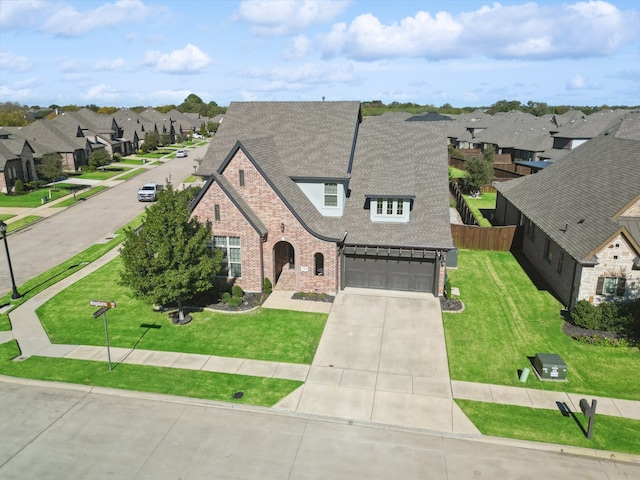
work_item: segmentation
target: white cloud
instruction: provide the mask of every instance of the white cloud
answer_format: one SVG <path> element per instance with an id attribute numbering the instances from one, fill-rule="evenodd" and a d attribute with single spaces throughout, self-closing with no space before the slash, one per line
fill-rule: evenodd
<path id="1" fill-rule="evenodd" d="M 87 92 L 80 96 L 84 99 L 88 101 L 99 101 L 112 102 L 118 100 L 121 94 L 114 89 L 104 84 L 98 84 L 100 85 L 95 85 L 89 88 Z"/>
<path id="2" fill-rule="evenodd" d="M 299 59 L 305 57 L 309 52 L 311 48 L 311 41 L 307 36 L 303 35 L 296 35 L 292 40 L 292 48 L 284 55 L 288 59 Z"/>
<path id="3" fill-rule="evenodd" d="M 582 75 L 576 74 L 571 80 L 567 82 L 566 86 L 567 90 L 596 90 L 602 88 L 602 84 L 592 83 L 588 82 Z"/>
<path id="4" fill-rule="evenodd" d="M 175 104 L 182 103 L 187 96 L 194 92 L 187 90 L 159 90 L 157 91 L 151 92 L 149 96 L 157 102 L 162 103 L 168 103 Z"/>
<path id="5" fill-rule="evenodd" d="M 345 9 L 351 1 L 345 0 L 301 0 L 297 1 L 287 0 L 246 0 L 241 2 L 238 14 L 240 19 L 252 25 L 252 32 L 261 35 L 279 35 L 303 30 L 312 24 L 330 21 Z"/>
<path id="6" fill-rule="evenodd" d="M 120 58 L 118 58 L 111 60 L 106 60 L 98 61 L 95 65 L 95 69 L 101 71 L 109 71 L 116 70 L 123 66 L 125 63 L 124 59 Z"/>
<path id="7" fill-rule="evenodd" d="M 153 66 L 158 72 L 181 74 L 198 73 L 207 67 L 211 62 L 210 57 L 194 45 L 188 44 L 183 50 L 175 50 L 167 54 L 156 51 L 150 51 L 146 52 L 144 62 L 147 65 Z"/>
<path id="8" fill-rule="evenodd" d="M 39 19 L 43 9 L 46 5 L 45 1 L 35 0 L 24 0 L 20 1 L 2 1 L 0 12 L 0 28 L 5 29 L 23 29 L 26 27 L 32 27 L 40 23 Z"/>
<path id="9" fill-rule="evenodd" d="M 480 55 L 492 58 L 512 59 L 517 58 L 543 59 L 604 56 L 614 53 L 627 42 L 638 37 L 640 29 L 640 16 L 637 11 L 623 12 L 611 4 L 601 0 L 549 6 L 541 6 L 535 3 L 506 6 L 496 3 L 471 12 L 464 12 L 456 16 L 446 12 L 439 12 L 434 15 L 420 10 L 416 15 L 388 25 L 382 24 L 378 18 L 371 14 L 358 15 L 349 25 L 343 23 L 335 24 L 330 32 L 320 37 L 325 55 L 340 55 L 355 59 L 368 60 L 401 56 L 438 59 L 449 58 L 463 58 Z"/>
<path id="10" fill-rule="evenodd" d="M 326 84 L 327 83 L 352 83 L 357 81 L 357 77 L 353 70 L 352 66 L 347 64 L 336 64 L 323 62 L 321 63 L 309 63 L 294 67 L 276 67 L 269 69 L 254 69 L 249 71 L 248 75 L 254 78 L 261 78 L 269 80 L 274 85 L 287 85 L 292 86 Z"/>
<path id="11" fill-rule="evenodd" d="M 150 16 L 153 10 L 139 0 L 117 0 L 113 3 L 106 3 L 93 10 L 80 12 L 71 6 L 64 7 L 51 16 L 43 25 L 43 30 L 54 35 L 70 37 L 79 36 L 91 31 L 118 25 L 140 21 Z"/>
<path id="12" fill-rule="evenodd" d="M 8 51 L 2 50 L 0 53 L 0 70 L 4 70 L 9 71 L 16 73 L 22 73 L 31 70 L 33 67 L 33 63 L 27 58 Z"/>

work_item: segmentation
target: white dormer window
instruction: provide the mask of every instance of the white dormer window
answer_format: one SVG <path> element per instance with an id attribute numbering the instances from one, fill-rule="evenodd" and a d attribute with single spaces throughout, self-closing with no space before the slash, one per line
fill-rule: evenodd
<path id="1" fill-rule="evenodd" d="M 370 214 L 371 221 L 378 222 L 408 222 L 410 209 L 409 206 L 409 200 L 401 198 L 389 198 L 380 197 L 371 199 Z"/>

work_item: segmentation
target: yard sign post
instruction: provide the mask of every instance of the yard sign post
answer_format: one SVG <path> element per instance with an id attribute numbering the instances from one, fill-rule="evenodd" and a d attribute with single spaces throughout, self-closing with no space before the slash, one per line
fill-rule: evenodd
<path id="1" fill-rule="evenodd" d="M 110 349 L 108 333 L 106 312 L 111 308 L 116 308 L 116 302 L 112 301 L 112 302 L 94 300 L 90 301 L 90 305 L 95 306 L 102 307 L 93 314 L 94 319 L 96 319 L 101 315 L 103 315 L 106 342 L 108 361 L 109 371 L 112 371 L 112 367 L 110 353 Z"/>

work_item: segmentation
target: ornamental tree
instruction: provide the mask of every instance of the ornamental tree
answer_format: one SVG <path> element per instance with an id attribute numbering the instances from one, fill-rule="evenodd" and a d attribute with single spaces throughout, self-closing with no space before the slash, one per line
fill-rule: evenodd
<path id="1" fill-rule="evenodd" d="M 134 296 L 143 298 L 156 305 L 178 304 L 179 323 L 186 323 L 182 302 L 212 287 L 214 278 L 220 267 L 221 253 L 212 253 L 208 246 L 212 236 L 210 224 L 202 224 L 197 218 L 190 215 L 189 203 L 193 198 L 195 189 L 175 190 L 169 182 L 164 190 L 159 193 L 157 202 L 148 208 L 139 229 L 125 228 L 125 242 L 120 254 L 124 268 L 121 272 L 121 284 L 132 289 Z"/>

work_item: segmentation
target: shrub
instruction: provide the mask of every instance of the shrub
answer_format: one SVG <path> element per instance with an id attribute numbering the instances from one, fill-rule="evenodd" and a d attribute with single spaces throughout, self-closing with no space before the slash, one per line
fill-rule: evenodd
<path id="1" fill-rule="evenodd" d="M 14 187 L 16 195 L 17 194 L 22 194 L 24 191 L 24 184 L 22 180 L 21 179 L 17 179 L 15 182 Z"/>
<path id="2" fill-rule="evenodd" d="M 232 297 L 228 300 L 227 304 L 232 307 L 236 307 L 242 304 L 243 300 L 242 297 Z"/>
<path id="3" fill-rule="evenodd" d="M 599 330 L 601 322 L 601 310 L 596 307 L 587 300 L 579 300 L 570 312 L 572 320 L 575 324 L 586 329 Z"/>
<path id="4" fill-rule="evenodd" d="M 263 282 L 263 286 L 262 291 L 264 294 L 270 294 L 272 291 L 272 284 L 269 278 L 265 277 Z"/>
<path id="5" fill-rule="evenodd" d="M 232 295 L 228 292 L 223 292 L 221 296 L 221 301 L 226 304 L 230 300 L 231 296 Z"/>
<path id="6" fill-rule="evenodd" d="M 122 159 L 122 155 L 119 153 L 114 153 L 112 156 L 112 161 L 115 162 L 120 162 Z"/>
<path id="7" fill-rule="evenodd" d="M 447 277 L 445 281 L 445 294 L 447 299 L 451 299 L 452 298 L 451 289 L 451 283 L 449 277 Z"/>
<path id="8" fill-rule="evenodd" d="M 231 292 L 233 297 L 240 298 L 242 298 L 244 294 L 244 292 L 241 287 L 237 285 L 233 285 L 232 288 Z"/>

